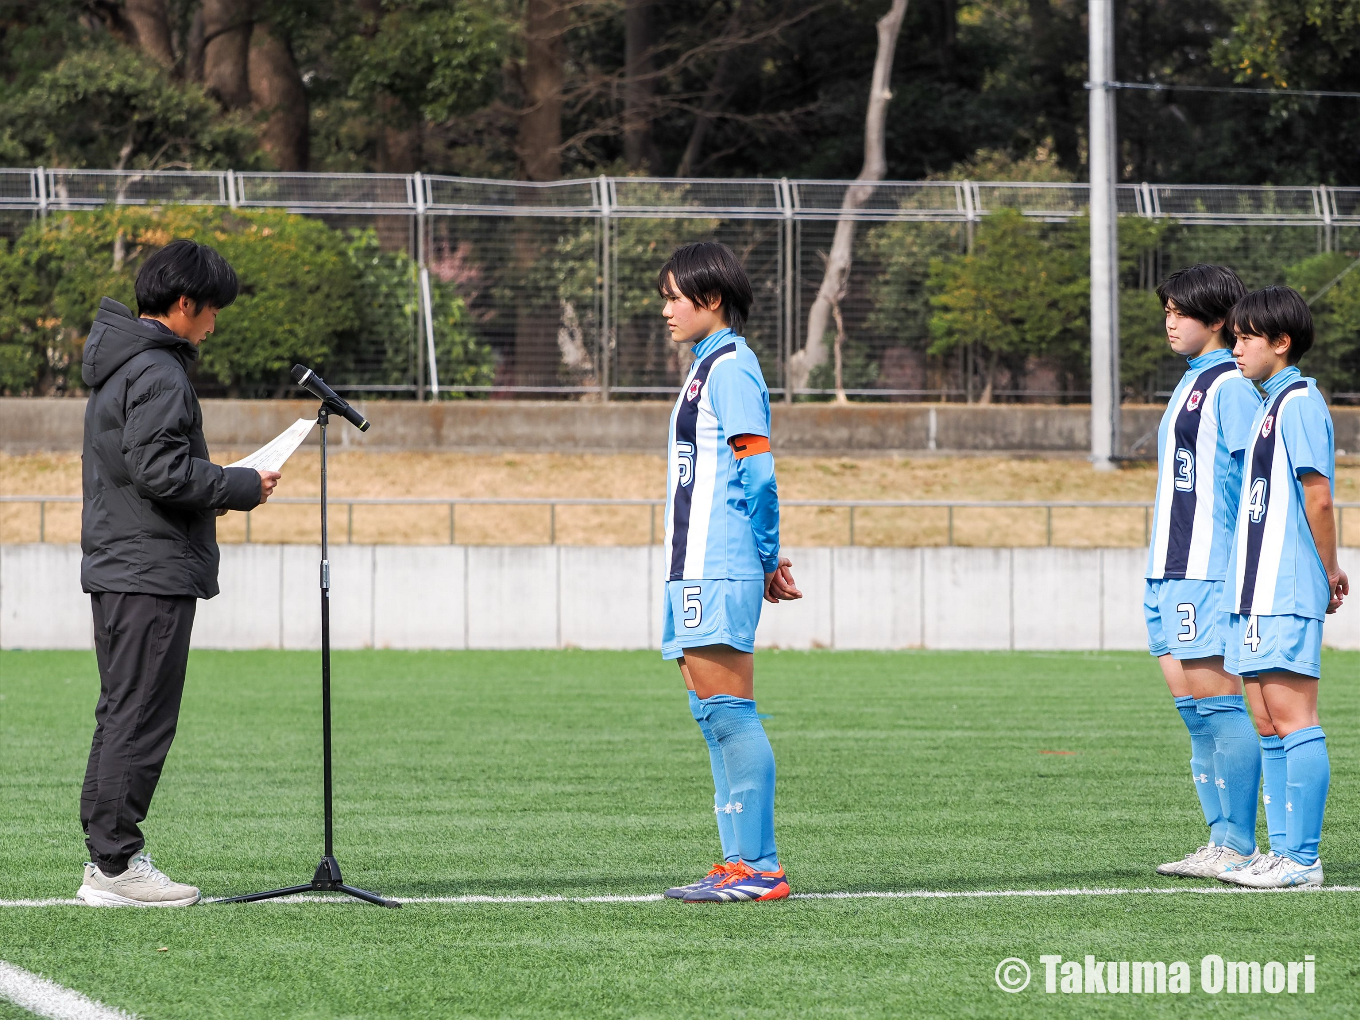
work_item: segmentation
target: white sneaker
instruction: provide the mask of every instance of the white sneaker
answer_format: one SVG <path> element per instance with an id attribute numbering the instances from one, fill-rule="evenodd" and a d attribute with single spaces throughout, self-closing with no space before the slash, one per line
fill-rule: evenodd
<path id="1" fill-rule="evenodd" d="M 1163 865 L 1156 870 L 1161 874 L 1182 877 L 1193 877 L 1212 878 L 1221 876 L 1224 872 L 1245 866 L 1255 860 L 1259 856 L 1254 849 L 1251 855 L 1243 855 L 1225 846 L 1216 846 L 1211 843 L 1180 861 Z"/>
<path id="2" fill-rule="evenodd" d="M 1266 889 L 1305 888 L 1320 888 L 1323 884 L 1323 870 L 1319 859 L 1311 865 L 1302 865 L 1285 856 L 1272 853 L 1267 855 L 1262 855 L 1249 867 L 1234 869 L 1217 876 L 1223 881 L 1249 888 Z"/>
<path id="3" fill-rule="evenodd" d="M 176 907 L 193 905 L 200 899 L 199 889 L 190 885 L 174 882 L 156 867 L 143 850 L 130 859 L 126 871 L 114 877 L 105 876 L 95 864 L 87 863 L 85 867 L 84 880 L 75 897 L 90 906 Z"/>

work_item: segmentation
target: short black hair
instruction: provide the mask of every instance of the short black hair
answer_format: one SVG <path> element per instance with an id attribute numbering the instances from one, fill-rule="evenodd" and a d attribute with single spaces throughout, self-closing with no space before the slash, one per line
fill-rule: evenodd
<path id="1" fill-rule="evenodd" d="M 183 296 L 193 301 L 199 311 L 205 304 L 219 309 L 227 307 L 236 299 L 239 291 L 239 282 L 236 274 L 225 258 L 212 248 L 189 239 L 176 239 L 149 256 L 140 267 L 135 284 L 135 295 L 139 315 L 164 315 Z"/>
<path id="2" fill-rule="evenodd" d="M 1199 263 L 1174 272 L 1155 289 L 1164 309 L 1173 302 L 1178 312 L 1209 326 L 1216 322 L 1225 320 L 1231 308 L 1247 293 L 1247 289 L 1236 273 L 1228 267 L 1212 264 Z"/>
<path id="3" fill-rule="evenodd" d="M 697 304 L 708 306 L 716 299 L 720 301 L 720 308 L 730 328 L 737 334 L 742 334 L 753 300 L 753 292 L 750 280 L 732 250 L 721 242 L 707 241 L 688 244 L 676 249 L 659 271 L 657 287 L 662 298 L 672 296 L 670 280 L 672 274 L 680 294 Z"/>
<path id="4" fill-rule="evenodd" d="M 1295 366 L 1314 344 L 1314 323 L 1310 308 L 1298 292 L 1289 286 L 1272 285 L 1246 295 L 1233 306 L 1228 321 L 1229 327 L 1237 334 L 1262 336 L 1274 343 L 1287 334 L 1291 341 L 1287 362 Z"/>

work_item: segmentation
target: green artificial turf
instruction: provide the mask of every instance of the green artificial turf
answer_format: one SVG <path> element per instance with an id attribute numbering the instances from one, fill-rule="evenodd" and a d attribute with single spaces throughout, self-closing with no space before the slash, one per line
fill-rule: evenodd
<path id="1" fill-rule="evenodd" d="M 1353 1015 L 1360 995 L 1360 892 L 963 899 L 841 899 L 706 908 L 669 903 L 410 904 L 399 911 L 336 904 L 203 905 L 178 912 L 0 907 L 0 958 L 152 1020 L 160 1018 L 666 1016 L 820 1016 Z M 1143 654 L 783 653 L 759 655 L 756 686 L 779 767 L 778 839 L 794 892 L 1206 886 L 1157 878 L 1151 868 L 1195 848 L 1204 828 L 1186 772 L 1188 741 L 1153 661 Z M 700 875 L 717 855 L 707 755 L 674 668 L 648 653 L 338 653 L 335 658 L 336 850 L 350 882 L 396 896 L 647 894 Z M 194 653 L 178 737 L 145 830 L 158 865 L 214 897 L 308 880 L 321 848 L 318 656 L 306 653 Z M 76 810 L 98 679 L 88 653 L 0 653 L 0 899 L 72 896 L 84 857 Z M 1360 695 L 1350 683 L 1360 655 L 1328 653 L 1321 708 L 1334 772 L 1322 853 L 1329 884 L 1360 885 L 1358 810 Z M 1142 996 L 1045 995 L 1038 957 L 1045 952 L 1074 959 L 1190 961 L 1191 994 Z M 1199 959 L 1207 952 L 1250 961 L 1318 959 L 1315 995 L 1208 995 L 1199 990 Z M 1036 970 L 1030 989 L 1008 996 L 992 980 L 997 962 L 1016 955 Z"/>

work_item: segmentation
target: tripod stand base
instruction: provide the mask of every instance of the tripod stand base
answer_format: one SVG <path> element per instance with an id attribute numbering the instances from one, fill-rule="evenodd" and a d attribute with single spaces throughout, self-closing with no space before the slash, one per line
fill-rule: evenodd
<path id="1" fill-rule="evenodd" d="M 336 857 L 323 856 L 310 883 L 216 900 L 217 903 L 240 903 L 260 901 L 315 891 L 339 892 L 375 905 L 391 908 L 400 908 L 400 902 L 384 898 L 372 892 L 344 884 Z"/>

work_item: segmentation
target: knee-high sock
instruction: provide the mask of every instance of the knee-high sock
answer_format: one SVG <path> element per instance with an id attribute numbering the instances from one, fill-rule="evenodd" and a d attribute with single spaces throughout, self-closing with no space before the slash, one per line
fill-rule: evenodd
<path id="1" fill-rule="evenodd" d="M 774 832 L 775 764 L 771 747 L 757 714 L 755 701 L 725 695 L 716 695 L 700 702 L 704 717 L 711 727 L 721 749 L 727 777 L 732 807 L 731 817 L 736 844 L 742 862 L 759 871 L 773 871 L 779 868 Z"/>
<path id="2" fill-rule="evenodd" d="M 1260 737 L 1262 764 L 1262 785 L 1270 848 L 1274 853 L 1283 853 L 1286 842 L 1286 789 L 1287 777 L 1286 754 L 1284 742 L 1278 735 Z"/>
<path id="3" fill-rule="evenodd" d="M 1196 700 L 1197 713 L 1207 721 L 1215 742 L 1214 765 L 1225 827 L 1223 844 L 1242 854 L 1251 854 L 1256 847 L 1255 832 L 1260 790 L 1261 760 L 1259 739 L 1241 695 L 1223 695 Z"/>
<path id="4" fill-rule="evenodd" d="M 730 862 L 739 859 L 731 817 L 731 801 L 726 770 L 721 749 L 711 725 L 704 716 L 702 704 L 694 691 L 688 691 L 691 713 L 699 726 L 708 747 L 714 787 L 714 805 L 723 859 Z"/>
<path id="5" fill-rule="evenodd" d="M 1287 762 L 1286 803 L 1286 836 L 1283 853 L 1298 863 L 1308 865 L 1317 861 L 1319 842 L 1330 778 L 1330 768 L 1324 733 L 1320 726 L 1312 726 L 1291 733 L 1283 740 Z"/>
<path id="6" fill-rule="evenodd" d="M 1190 734 L 1192 779 L 1200 802 L 1205 820 L 1209 827 L 1209 841 L 1215 845 L 1222 845 L 1227 824 L 1222 811 L 1214 766 L 1215 741 L 1206 719 L 1200 716 L 1195 706 L 1194 697 L 1175 697 L 1175 706 Z"/>

